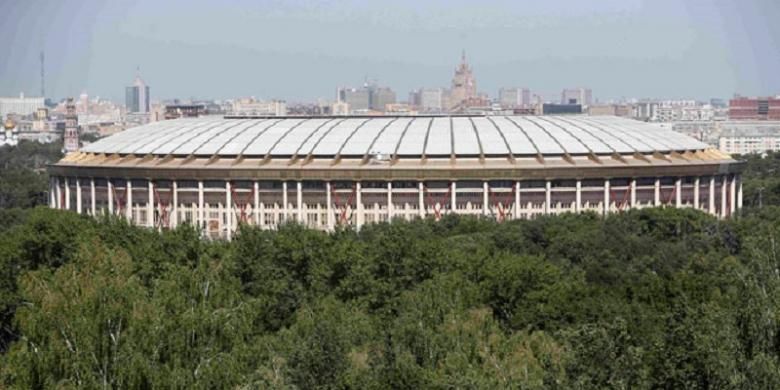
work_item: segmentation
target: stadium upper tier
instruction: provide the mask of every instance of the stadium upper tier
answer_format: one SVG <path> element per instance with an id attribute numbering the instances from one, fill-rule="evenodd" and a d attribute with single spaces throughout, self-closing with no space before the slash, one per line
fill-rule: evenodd
<path id="1" fill-rule="evenodd" d="M 361 158 L 379 154 L 386 156 L 403 158 L 540 156 L 629 155 L 636 153 L 666 153 L 704 150 L 708 146 L 682 134 L 658 126 L 615 117 L 555 116 L 444 116 L 440 117 L 307 117 L 237 118 L 209 117 L 158 122 L 130 129 L 84 147 L 82 152 L 93 153 L 143 156 L 253 157 L 268 158 L 312 157 L 317 158 Z"/>

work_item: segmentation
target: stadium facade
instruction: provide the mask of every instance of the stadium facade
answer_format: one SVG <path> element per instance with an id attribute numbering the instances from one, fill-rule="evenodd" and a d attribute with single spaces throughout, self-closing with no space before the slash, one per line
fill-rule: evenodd
<path id="1" fill-rule="evenodd" d="M 492 217 L 500 221 L 549 214 L 591 211 L 606 215 L 634 208 L 669 206 L 693 208 L 726 218 L 742 206 L 741 162 L 692 138 L 651 124 L 616 117 L 578 116 L 446 116 L 352 117 L 205 117 L 165 121 L 133 128 L 86 146 L 51 166 L 51 207 L 95 215 L 107 213 L 121 215 L 136 224 L 163 229 L 187 222 L 201 227 L 205 236 L 229 238 L 241 222 L 269 228 L 290 219 L 311 227 L 330 230 L 340 225 L 356 226 L 398 218 L 438 218 L 447 213 Z"/>

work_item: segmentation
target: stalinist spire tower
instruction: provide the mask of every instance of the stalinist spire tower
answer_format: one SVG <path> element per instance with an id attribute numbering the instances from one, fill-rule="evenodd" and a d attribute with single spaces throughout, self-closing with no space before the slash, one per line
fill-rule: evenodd
<path id="1" fill-rule="evenodd" d="M 471 69 L 466 60 L 465 49 L 462 53 L 461 62 L 455 71 L 455 74 L 452 81 L 451 102 L 451 109 L 456 108 L 463 105 L 463 103 L 477 96 L 476 89 L 476 83 Z"/>

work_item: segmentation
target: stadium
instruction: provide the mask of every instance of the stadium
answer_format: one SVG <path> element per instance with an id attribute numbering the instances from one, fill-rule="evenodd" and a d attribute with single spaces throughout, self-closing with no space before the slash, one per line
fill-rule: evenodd
<path id="1" fill-rule="evenodd" d="M 358 228 L 366 224 L 400 218 L 437 218 L 450 213 L 488 217 L 501 221 L 550 214 L 591 211 L 605 215 L 635 208 L 667 206 L 693 208 L 726 218 L 742 206 L 741 163 L 697 140 L 653 124 L 609 116 L 465 116 L 231 117 L 227 116 L 169 120 L 136 127 L 92 143 L 51 166 L 50 207 L 94 215 L 109 213 L 124 216 L 134 224 L 163 229 L 187 222 L 200 227 L 206 237 L 229 239 L 241 222 L 269 228 L 291 219 L 313 228 L 330 230 L 344 224 Z"/>

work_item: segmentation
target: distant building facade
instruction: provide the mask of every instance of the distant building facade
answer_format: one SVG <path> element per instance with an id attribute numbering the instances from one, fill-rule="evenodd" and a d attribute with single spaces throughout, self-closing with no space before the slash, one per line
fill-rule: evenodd
<path id="1" fill-rule="evenodd" d="M 542 114 L 545 115 L 571 114 L 582 114 L 582 105 L 576 104 L 551 104 L 547 103 L 542 105 Z"/>
<path id="2" fill-rule="evenodd" d="M 499 103 L 501 107 L 506 109 L 523 108 L 529 107 L 531 103 L 531 94 L 529 89 L 525 88 L 501 88 L 499 91 Z"/>
<path id="3" fill-rule="evenodd" d="M 387 105 L 391 105 L 396 103 L 396 94 L 392 89 L 385 87 L 380 87 L 372 83 L 366 83 L 362 88 L 339 88 L 337 91 L 337 98 L 338 102 L 346 103 L 351 112 L 386 111 Z"/>
<path id="4" fill-rule="evenodd" d="M 452 85 L 450 95 L 450 109 L 455 110 L 468 104 L 469 101 L 477 98 L 477 91 L 476 80 L 471 69 L 466 60 L 465 52 L 462 52 L 461 62 L 456 69 L 452 81 Z"/>
<path id="5" fill-rule="evenodd" d="M 184 105 L 180 104 L 181 105 L 165 105 L 165 111 L 164 118 L 167 120 L 181 118 L 194 118 L 199 117 L 207 113 L 205 105 L 199 104 Z"/>
<path id="6" fill-rule="evenodd" d="M 573 89 L 563 89 L 561 97 L 561 104 L 570 105 L 575 105 L 588 106 L 592 104 L 592 93 L 591 89 L 585 88 L 575 88 Z"/>
<path id="7" fill-rule="evenodd" d="M 718 147 L 721 151 L 731 154 L 739 154 L 762 153 L 768 151 L 780 151 L 780 121 L 743 121 L 737 120 L 720 123 L 718 127 Z"/>
<path id="8" fill-rule="evenodd" d="M 137 74 L 132 86 L 126 87 L 125 99 L 127 111 L 130 113 L 141 113 L 145 114 L 150 112 L 150 89 L 141 78 L 139 74 Z"/>
<path id="9" fill-rule="evenodd" d="M 23 93 L 18 97 L 0 97 L 0 116 L 3 120 L 7 118 L 9 114 L 14 114 L 20 116 L 25 116 L 33 114 L 40 108 L 45 108 L 45 102 L 43 97 L 25 97 Z"/>
<path id="10" fill-rule="evenodd" d="M 633 108 L 629 105 L 617 104 L 606 104 L 602 105 L 592 105 L 588 107 L 588 114 L 596 116 L 597 115 L 607 115 L 612 116 L 627 117 L 631 116 L 633 112 Z"/>
<path id="11" fill-rule="evenodd" d="M 780 120 L 780 98 L 775 97 L 759 98 L 738 97 L 738 96 L 730 100 L 729 105 L 729 118 L 733 120 Z"/>
<path id="12" fill-rule="evenodd" d="M 246 115 L 269 116 L 283 116 L 287 115 L 287 105 L 285 101 L 279 100 L 263 101 L 252 98 L 242 98 L 233 102 L 231 115 Z"/>

